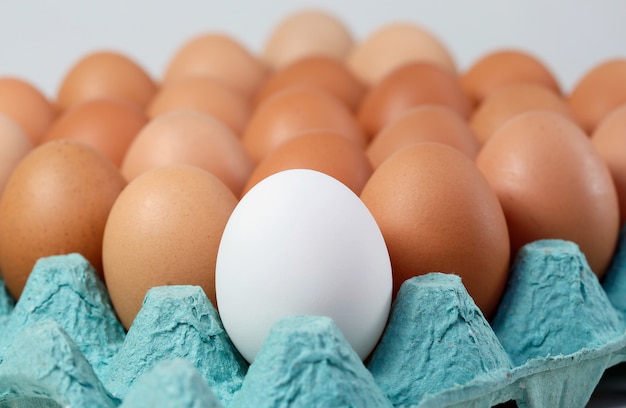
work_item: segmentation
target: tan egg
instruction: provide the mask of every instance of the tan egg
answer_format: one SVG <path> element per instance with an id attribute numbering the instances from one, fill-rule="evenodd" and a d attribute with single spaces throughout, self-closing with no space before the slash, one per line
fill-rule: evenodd
<path id="1" fill-rule="evenodd" d="M 214 174 L 238 197 L 253 168 L 252 162 L 239 138 L 225 125 L 212 117 L 200 112 L 188 110 L 178 110 L 169 112 L 156 117 L 141 130 L 128 150 L 120 170 L 125 178 L 130 181 L 145 172 L 154 168 L 175 164 L 185 164 L 197 166 Z"/>
<path id="2" fill-rule="evenodd" d="M 301 58 L 313 55 L 325 55 L 341 59 L 345 57 L 352 47 L 354 43 L 352 35 L 344 23 L 330 13 L 320 10 L 303 10 L 288 16 L 279 23 L 271 33 L 264 46 L 263 57 L 268 64 L 275 69 L 281 68 Z"/>
<path id="3" fill-rule="evenodd" d="M 587 133 L 591 134 L 597 125 L 601 122 L 603 118 L 620 105 L 626 103 L 626 59 L 612 59 L 596 65 L 580 79 L 569 96 L 567 101 L 578 122 Z"/>
<path id="4" fill-rule="evenodd" d="M 173 110 L 187 109 L 199 111 L 215 117 L 226 125 L 238 135 L 242 133 L 249 119 L 250 113 L 250 108 L 244 97 L 223 83 L 207 77 L 186 77 L 164 85 L 151 101 L 147 109 L 148 116 L 152 118 Z"/>
<path id="5" fill-rule="evenodd" d="M 511 240 L 511 254 L 516 254 L 523 245 L 541 239 L 562 239 L 575 242 L 586 256 L 592 270 L 601 278 L 610 262 L 616 245 L 619 226 L 619 212 L 617 194 L 608 168 L 594 148 L 589 138 L 580 128 L 561 115 L 545 111 L 532 111 L 518 115 L 500 127 L 482 148 L 476 160 L 477 165 L 498 195 L 506 217 Z"/>
<path id="6" fill-rule="evenodd" d="M 395 295 L 403 282 L 411 277 L 432 272 L 452 273 L 460 276 L 469 293 L 487 318 L 493 316 L 503 293 L 508 276 L 509 260 L 509 241 L 506 221 L 501 207 L 495 194 L 472 160 L 454 148 L 438 143 L 421 143 L 394 154 L 376 169 L 363 189 L 361 198 L 378 223 L 388 248 L 391 260 Z"/>
<path id="7" fill-rule="evenodd" d="M 371 163 L 376 168 L 389 157 L 396 152 L 423 142 L 436 142 L 443 143 L 457 149 L 473 160 L 478 153 L 480 146 L 471 129 L 462 117 L 452 110 L 442 106 L 434 105 L 423 105 L 406 111 L 388 124 L 378 133 L 369 145 L 366 152 Z"/>
<path id="8" fill-rule="evenodd" d="M 591 136 L 591 140 L 593 145 L 608 167 L 611 173 L 617 191 L 620 210 L 620 226 L 626 224 L 626 104 L 615 109 L 600 122 Z"/>
<path id="9" fill-rule="evenodd" d="M 68 110 L 57 119 L 43 138 L 43 142 L 62 139 L 69 139 L 82 142 L 94 148 L 111 160 L 119 168 L 128 148 L 135 137 L 147 122 L 148 118 L 143 111 L 134 104 L 122 100 L 104 99 L 93 99 L 75 106 Z"/>
<path id="10" fill-rule="evenodd" d="M 352 141 L 363 148 L 365 147 L 365 140 L 361 130 L 351 113 L 343 104 L 326 93 L 310 87 L 290 87 L 272 96 L 257 108 L 252 116 L 243 136 L 243 143 L 255 163 L 259 162 L 265 156 L 280 145 L 303 131 L 314 130 L 325 130 L 334 132 Z"/>
<path id="11" fill-rule="evenodd" d="M 0 113 L 0 196 L 1 196 L 5 186 L 14 169 L 19 163 L 33 148 L 32 143 L 28 137 L 15 121 L 5 115 Z"/>
<path id="12" fill-rule="evenodd" d="M 496 90 L 509 85 L 524 83 L 531 83 L 544 86 L 557 94 L 561 95 L 561 88 L 553 73 L 547 67 L 544 63 L 530 53 L 514 49 L 499 49 L 481 57 L 461 76 L 461 85 L 474 103 L 479 103 Z"/>
<path id="13" fill-rule="evenodd" d="M 217 79 L 239 92 L 249 101 L 268 74 L 268 67 L 234 39 L 226 35 L 218 33 L 206 33 L 195 37 L 184 44 L 170 60 L 164 75 L 164 81 L 168 82 L 190 76 L 206 76 Z"/>
<path id="14" fill-rule="evenodd" d="M 7 115 L 19 125 L 29 138 L 33 145 L 38 145 L 44 134 L 55 119 L 56 115 L 56 109 L 44 95 L 44 94 L 31 84 L 19 78 L 5 77 L 0 77 L 0 113 Z"/>
<path id="15" fill-rule="evenodd" d="M 532 110 L 544 110 L 557 113 L 575 123 L 575 120 L 566 102 L 557 94 L 543 86 L 534 84 L 526 83 L 522 84 L 516 84 L 504 87 L 494 92 L 482 102 L 480 106 L 474 111 L 470 120 L 470 125 L 480 143 L 483 144 L 491 137 L 493 133 L 507 121 L 517 115 Z"/>
<path id="16" fill-rule="evenodd" d="M 277 72 L 264 83 L 255 97 L 255 102 L 257 106 L 270 96 L 281 90 L 294 86 L 307 86 L 316 88 L 327 92 L 341 101 L 352 111 L 356 110 L 366 90 L 364 84 L 356 78 L 346 67 L 342 61 L 333 57 L 316 55 L 300 59 L 290 64 Z"/>
<path id="17" fill-rule="evenodd" d="M 20 295 L 27 279 L 36 261 L 41 257 L 61 254 L 80 253 L 90 262 L 102 277 L 102 240 L 106 221 L 113 203 L 126 184 L 122 176 L 112 163 L 97 151 L 82 143 L 66 140 L 45 143 L 32 150 L 18 165 L 10 178 L 0 201 L 0 271 L 10 293 L 17 299 Z"/>
<path id="18" fill-rule="evenodd" d="M 329 131 L 310 131 L 305 132 L 282 144 L 264 158 L 256 167 L 252 173 L 244 189 L 243 195 L 260 181 L 273 174 L 285 170 L 301 168 L 315 170 L 327 174 L 342 182 L 358 195 L 369 178 L 372 172 L 372 168 L 361 147 L 344 137 Z"/>
<path id="19" fill-rule="evenodd" d="M 64 110 L 89 100 L 103 98 L 111 98 L 120 99 L 135 104 L 143 109 L 157 91 L 157 85 L 147 72 L 137 62 L 118 52 L 112 51 L 98 51 L 86 55 L 72 66 L 63 79 L 57 94 L 57 99 L 56 103 L 59 109 Z"/>
<path id="20" fill-rule="evenodd" d="M 425 62 L 412 62 L 404 65 L 393 71 L 368 91 L 358 111 L 358 120 L 367 135 L 371 138 L 390 122 L 409 108 L 426 104 L 433 104 L 445 106 L 455 111 L 464 118 L 468 118 L 471 111 L 469 100 L 463 91 L 456 76 L 448 71 L 434 64 Z"/>
<path id="21" fill-rule="evenodd" d="M 227 221 L 237 202 L 236 197 L 218 178 L 206 171 L 195 166 L 173 165 L 151 170 L 132 180 L 119 196 L 111 210 L 105 229 L 102 252 L 105 279 L 112 303 L 123 325 L 128 329 L 140 309 L 147 291 L 152 287 L 168 285 L 199 285 L 215 306 L 215 265 L 218 246 Z"/>
<path id="22" fill-rule="evenodd" d="M 346 60 L 349 67 L 355 74 L 359 78 L 367 84 L 372 85 L 376 84 L 393 71 L 401 66 L 411 62 L 422 61 L 433 63 L 452 73 L 456 73 L 457 69 L 453 58 L 445 45 L 435 36 L 420 26 L 407 22 L 395 22 L 381 27 L 372 33 L 364 40 L 353 48 Z"/>

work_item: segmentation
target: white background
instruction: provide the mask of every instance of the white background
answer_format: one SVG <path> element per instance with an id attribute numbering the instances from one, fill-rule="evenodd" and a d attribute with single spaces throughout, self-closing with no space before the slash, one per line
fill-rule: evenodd
<path id="1" fill-rule="evenodd" d="M 313 2 L 280 0 L 271 2 L 235 0 L 130 1 L 116 0 L 102 1 L 80 0 L 0 0 L 0 76 L 9 75 L 19 76 L 31 82 L 50 97 L 54 96 L 65 73 L 82 56 L 97 49 L 107 48 L 124 52 L 140 63 L 157 79 L 161 76 L 168 61 L 182 44 L 198 33 L 209 31 L 221 31 L 231 35 L 253 52 L 259 53 L 272 30 L 280 20 L 296 10 L 315 7 L 331 12 L 341 19 L 352 32 L 357 42 L 382 25 L 393 21 L 406 20 L 418 23 L 440 38 L 453 54 L 461 70 L 465 70 L 483 54 L 499 47 L 515 46 L 532 53 L 539 58 L 554 72 L 566 91 L 570 90 L 582 75 L 602 60 L 613 57 L 626 57 L 626 0 L 555 0 L 545 1 L 501 0 L 416 0 L 342 1 L 320 0 Z"/>

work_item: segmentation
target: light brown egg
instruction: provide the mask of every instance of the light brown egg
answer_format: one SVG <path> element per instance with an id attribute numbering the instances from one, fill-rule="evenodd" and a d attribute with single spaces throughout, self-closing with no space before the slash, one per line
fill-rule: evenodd
<path id="1" fill-rule="evenodd" d="M 471 110 L 469 101 L 462 89 L 456 76 L 448 71 L 434 64 L 426 62 L 414 62 L 403 65 L 389 74 L 376 85 L 369 90 L 358 111 L 358 120 L 367 135 L 371 138 L 395 118 L 408 109 L 417 106 L 427 104 L 435 104 L 445 106 L 455 111 L 465 119 L 469 117 Z"/>
<path id="2" fill-rule="evenodd" d="M 461 84 L 473 103 L 478 104 L 493 92 L 505 86 L 522 83 L 531 83 L 544 86 L 557 94 L 561 95 L 561 88 L 554 75 L 542 61 L 528 52 L 515 49 L 498 49 L 483 56 L 474 63 L 461 77 Z"/>
<path id="3" fill-rule="evenodd" d="M 281 68 L 301 58 L 314 55 L 325 55 L 341 59 L 345 57 L 352 47 L 354 43 L 352 35 L 344 23 L 334 16 L 322 10 L 311 9 L 299 11 L 288 16 L 277 24 L 267 40 L 262 53 L 266 63 L 275 69 Z"/>
<path id="4" fill-rule="evenodd" d="M 0 271 L 10 293 L 17 299 L 20 295 L 27 279 L 36 261 L 41 257 L 79 252 L 90 262 L 102 277 L 102 240 L 106 221 L 113 203 L 126 184 L 122 176 L 112 163 L 97 151 L 82 143 L 68 140 L 47 142 L 32 150 L 16 167 L 6 186 L 0 202 Z"/>
<path id="5" fill-rule="evenodd" d="M 401 66 L 411 62 L 422 61 L 433 63 L 453 73 L 457 73 L 456 65 L 452 56 L 445 45 L 435 36 L 422 27 L 408 22 L 396 22 L 385 25 L 374 31 L 364 40 L 353 48 L 346 60 L 349 67 L 355 74 L 359 78 L 367 84 L 372 85 L 376 84 L 393 71 Z"/>
<path id="6" fill-rule="evenodd" d="M 264 83 L 255 97 L 255 102 L 257 106 L 270 96 L 281 90 L 294 86 L 310 86 L 327 92 L 341 101 L 352 111 L 356 110 L 366 90 L 365 85 L 354 76 L 346 67 L 342 61 L 330 56 L 317 55 L 300 59 L 288 65 L 277 72 Z"/>
<path id="7" fill-rule="evenodd" d="M 250 108 L 245 98 L 225 84 L 219 81 L 206 77 L 186 77 L 163 85 L 160 90 L 151 101 L 147 109 L 148 116 L 152 118 L 173 110 L 186 109 L 194 110 L 205 113 L 214 117 L 221 121 L 238 135 L 242 133 L 250 117 Z"/>
<path id="8" fill-rule="evenodd" d="M 326 93 L 310 87 L 290 87 L 272 96 L 257 108 L 252 116 L 243 136 L 243 143 L 255 163 L 257 163 L 270 152 L 299 133 L 310 130 L 329 130 L 347 138 L 363 148 L 365 147 L 365 140 L 361 130 L 349 110 L 340 102 Z"/>
<path id="9" fill-rule="evenodd" d="M 366 154 L 375 169 L 390 156 L 396 152 L 422 142 L 437 142 L 446 144 L 459 150 L 473 160 L 478 153 L 480 145 L 471 129 L 462 117 L 450 109 L 439 105 L 422 105 L 406 111 L 386 125 L 375 137 L 369 145 Z"/>
<path id="10" fill-rule="evenodd" d="M 273 174 L 285 170 L 301 168 L 315 170 L 329 175 L 342 182 L 358 195 L 369 178 L 372 172 L 372 167 L 360 146 L 344 137 L 329 131 L 309 131 L 298 135 L 282 144 L 264 158 L 256 167 L 252 173 L 244 189 L 244 194 L 260 181 Z"/>
<path id="11" fill-rule="evenodd" d="M 118 52 L 112 51 L 98 51 L 86 55 L 73 65 L 63 79 L 57 94 L 56 104 L 61 111 L 92 99 L 107 98 L 121 99 L 134 104 L 143 109 L 157 91 L 157 85 L 147 72 L 136 62 L 130 58 Z"/>
<path id="12" fill-rule="evenodd" d="M 587 133 L 591 134 L 597 125 L 613 110 L 626 102 L 626 59 L 613 59 L 601 63 L 595 66 L 580 79 L 569 96 L 567 101 L 578 122 Z"/>
<path id="13" fill-rule="evenodd" d="M 19 125 L 29 138 L 33 145 L 37 145 L 45 133 L 56 117 L 56 109 L 44 95 L 43 93 L 31 84 L 19 78 L 7 77 L 0 77 L 0 113 L 7 115 Z"/>
<path id="14" fill-rule="evenodd" d="M 179 110 L 165 113 L 151 120 L 139 133 L 129 148 L 122 164 L 121 171 L 125 178 L 129 181 L 154 168 L 177 164 L 185 164 L 197 166 L 214 174 L 238 197 L 253 168 L 252 162 L 239 138 L 221 122 L 204 113 L 188 110 Z"/>
<path id="15" fill-rule="evenodd" d="M 241 44 L 234 39 L 226 35 L 218 33 L 205 33 L 192 38 L 181 47 L 170 60 L 164 75 L 164 83 L 190 76 L 207 76 L 218 80 L 239 92 L 249 101 L 268 74 L 268 68 L 256 56 L 252 54 Z"/>
<path id="16" fill-rule="evenodd" d="M 506 86 L 494 92 L 482 102 L 480 106 L 474 111 L 470 120 L 470 125 L 480 143 L 483 144 L 492 136 L 495 131 L 507 121 L 517 115 L 532 110 L 544 110 L 557 113 L 575 123 L 575 120 L 566 102 L 557 94 L 543 86 L 529 83 L 524 83 Z"/>
<path id="17" fill-rule="evenodd" d="M 421 143 L 394 154 L 376 169 L 363 189 L 361 198 L 378 223 L 388 248 L 391 260 L 395 295 L 403 282 L 411 277 L 432 272 L 452 273 L 460 276 L 469 293 L 487 318 L 491 317 L 499 303 L 507 280 L 509 264 L 509 241 L 505 217 L 495 194 L 483 176 L 469 158 L 454 148 L 440 143 Z"/>
<path id="18" fill-rule="evenodd" d="M 518 115 L 501 126 L 479 152 L 476 162 L 498 196 L 505 213 L 511 239 L 511 254 L 516 254 L 523 245 L 541 239 L 562 239 L 575 242 L 586 256 L 592 270 L 601 278 L 610 262 L 617 240 L 619 225 L 619 212 L 617 194 L 608 168 L 594 148 L 589 138 L 580 128 L 559 114 L 543 111 L 532 111 Z"/>
<path id="19" fill-rule="evenodd" d="M 607 165 L 611 173 L 617 191 L 620 210 L 620 226 L 626 224 L 626 104 L 624 104 L 614 110 L 603 119 L 598 125 L 591 136 L 591 140 L 596 150 Z"/>
<path id="20" fill-rule="evenodd" d="M 130 182 L 113 205 L 105 227 L 102 253 L 105 279 L 112 303 L 123 325 L 128 329 L 140 308 L 147 291 L 152 287 L 167 285 L 200 285 L 215 306 L 215 265 L 218 246 L 227 221 L 237 202 L 236 197 L 218 178 L 206 171 L 195 166 L 173 165 L 148 171 Z"/>
<path id="21" fill-rule="evenodd" d="M 119 168 L 128 148 L 135 137 L 147 122 L 148 118 L 143 111 L 134 104 L 122 100 L 104 99 L 94 99 L 74 106 L 57 119 L 43 138 L 43 142 L 62 139 L 70 139 L 84 143 L 94 148 L 111 160 Z"/>
<path id="22" fill-rule="evenodd" d="M 5 115 L 0 113 L 0 196 L 1 196 L 5 186 L 14 169 L 19 163 L 33 148 L 32 143 L 28 137 L 15 121 Z"/>

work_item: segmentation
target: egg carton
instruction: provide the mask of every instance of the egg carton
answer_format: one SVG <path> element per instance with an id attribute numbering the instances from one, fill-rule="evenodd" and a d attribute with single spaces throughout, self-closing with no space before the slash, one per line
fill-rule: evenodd
<path id="1" fill-rule="evenodd" d="M 520 251 L 511 270 L 509 284 L 495 318 L 489 324 L 468 294 L 457 275 L 432 273 L 407 280 L 402 286 L 394 302 L 386 330 L 371 356 L 363 363 L 330 318 L 310 316 L 292 316 L 276 323 L 251 366 L 237 353 L 222 326 L 217 311 L 198 286 L 163 286 L 148 291 L 141 309 L 127 334 L 117 319 L 104 286 L 89 263 L 79 253 L 42 258 L 36 264 L 18 303 L 12 301 L 0 280 L 0 406 L 25 407 L 233 407 L 339 406 L 362 407 L 489 407 L 514 400 L 518 407 L 584 407 L 606 369 L 626 360 L 626 242 L 623 231 L 613 264 L 602 285 L 591 271 L 577 245 L 563 240 L 542 240 L 527 245 Z"/>

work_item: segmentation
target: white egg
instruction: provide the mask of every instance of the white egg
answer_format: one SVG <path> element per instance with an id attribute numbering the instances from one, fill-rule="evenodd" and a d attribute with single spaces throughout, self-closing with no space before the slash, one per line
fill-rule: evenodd
<path id="1" fill-rule="evenodd" d="M 375 346 L 386 325 L 392 297 L 392 279 L 390 259 L 383 237 L 372 215 L 359 198 L 345 185 L 333 178 L 317 171 L 297 169 L 280 172 L 265 179 L 252 188 L 239 202 L 226 225 L 219 247 L 216 264 L 216 288 L 217 304 L 224 327 L 236 348 L 249 362 L 253 361 L 273 324 L 282 317 L 294 315 L 314 315 L 331 317 L 360 357 L 364 360 Z"/>

